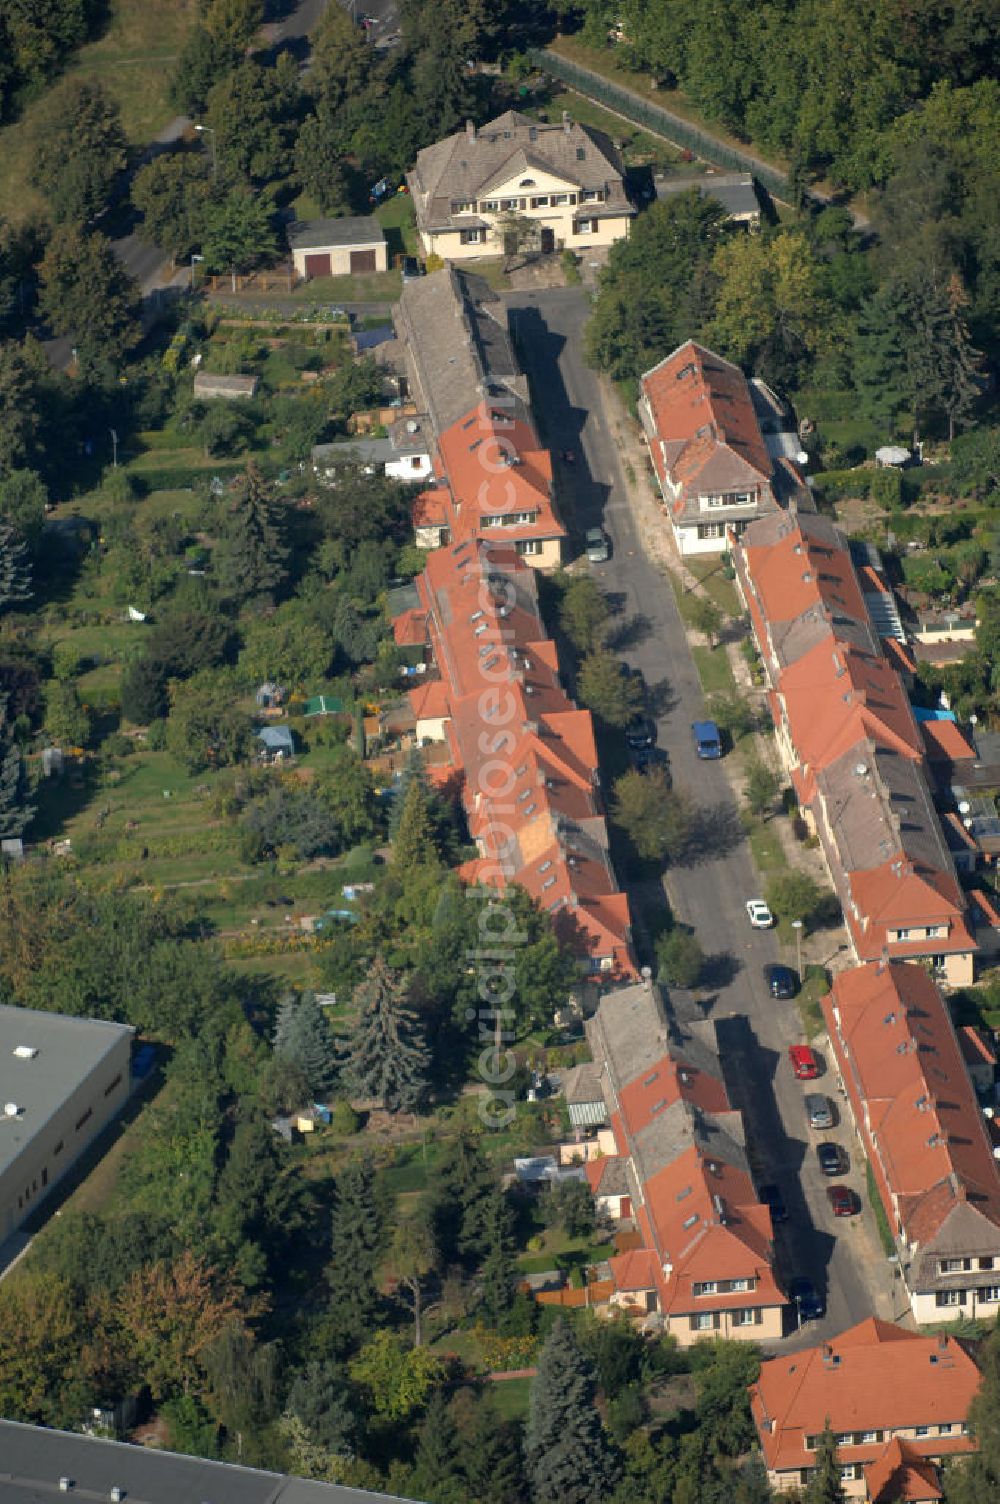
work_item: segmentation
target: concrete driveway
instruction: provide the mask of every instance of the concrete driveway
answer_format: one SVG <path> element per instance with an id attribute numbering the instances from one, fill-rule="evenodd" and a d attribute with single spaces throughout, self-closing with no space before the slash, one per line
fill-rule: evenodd
<path id="1" fill-rule="evenodd" d="M 575 287 L 507 295 L 518 345 L 529 376 L 543 440 L 557 454 L 573 450 L 576 462 L 561 469 L 563 508 L 577 555 L 586 528 L 602 523 L 612 542 L 611 560 L 592 571 L 618 611 L 619 655 L 641 671 L 650 689 L 660 746 L 668 752 L 676 788 L 689 792 L 703 810 L 703 850 L 698 861 L 668 871 L 665 886 L 675 917 L 694 927 L 710 964 L 708 1014 L 716 1021 L 731 1098 L 744 1112 L 758 1182 L 777 1181 L 788 1205 L 790 1219 L 777 1229 L 780 1265 L 785 1276 L 807 1275 L 827 1298 L 828 1317 L 803 1329 L 799 1342 L 841 1330 L 871 1313 L 892 1316 L 890 1271 L 879 1246 L 865 1190 L 863 1158 L 846 1123 L 824 1135 L 809 1131 L 803 1102 L 806 1091 L 821 1090 L 841 1104 L 831 1070 L 813 1084 L 794 1080 L 787 1048 L 802 1039 L 795 1002 L 772 1000 L 765 990 L 762 969 L 769 962 L 790 961 L 772 932 L 751 930 L 745 911 L 745 899 L 760 895 L 760 882 L 742 833 L 724 762 L 701 762 L 696 756 L 689 726 L 704 712 L 701 688 L 670 584 L 642 549 L 620 447 L 620 410 L 582 356 L 582 332 L 590 307 L 587 290 Z M 851 1149 L 851 1171 L 840 1179 L 860 1195 L 863 1214 L 850 1219 L 834 1219 L 813 1147 L 820 1138 L 837 1138 Z M 638 906 L 647 908 L 657 897 L 619 873 Z"/>

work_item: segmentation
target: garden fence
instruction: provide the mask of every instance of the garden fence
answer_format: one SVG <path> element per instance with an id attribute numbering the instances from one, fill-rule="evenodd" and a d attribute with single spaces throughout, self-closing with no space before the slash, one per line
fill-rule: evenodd
<path id="1" fill-rule="evenodd" d="M 786 200 L 790 196 L 786 177 L 760 159 L 719 142 L 676 115 L 593 71 L 573 62 L 550 50 L 535 49 L 530 54 L 532 65 L 552 75 L 575 91 L 646 129 L 710 162 L 736 171 L 749 172 L 775 196 Z"/>

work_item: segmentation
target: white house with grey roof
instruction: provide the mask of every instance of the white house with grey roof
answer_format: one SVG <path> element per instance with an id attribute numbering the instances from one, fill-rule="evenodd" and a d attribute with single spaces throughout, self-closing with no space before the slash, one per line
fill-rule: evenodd
<path id="1" fill-rule="evenodd" d="M 495 256 L 523 248 L 523 228 L 533 226 L 535 247 L 546 253 L 567 248 L 582 252 L 594 247 L 605 247 L 626 236 L 635 211 L 626 193 L 621 158 L 608 137 L 563 115 L 561 123 L 545 123 L 511 110 L 480 128 L 468 121 L 465 129 L 419 152 L 408 181 L 424 251 L 450 261 Z"/>
<path id="2" fill-rule="evenodd" d="M 711 171 L 699 174 L 655 174 L 654 187 L 657 200 L 662 201 L 681 193 L 697 190 L 702 198 L 710 199 L 719 205 L 730 223 L 754 231 L 760 229 L 762 210 L 755 179 L 750 173 L 722 173 Z"/>
<path id="3" fill-rule="evenodd" d="M 380 222 L 373 216 L 345 217 L 293 223 L 288 229 L 287 236 L 295 270 L 300 278 L 361 274 L 388 270 L 388 251 L 385 233 Z"/>
<path id="4" fill-rule="evenodd" d="M 132 1029 L 126 1025 L 0 1005 L 0 1244 L 12 1235 L 124 1105 L 129 1095 Z"/>

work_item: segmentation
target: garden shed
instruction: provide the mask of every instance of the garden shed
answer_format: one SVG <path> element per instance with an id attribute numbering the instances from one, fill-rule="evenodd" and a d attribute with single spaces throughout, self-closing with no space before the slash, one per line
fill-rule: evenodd
<path id="1" fill-rule="evenodd" d="M 211 399 L 220 398 L 228 400 L 250 399 L 255 396 L 258 385 L 258 378 L 254 375 L 222 375 L 200 370 L 194 376 L 194 394 L 196 398 Z"/>
<path id="2" fill-rule="evenodd" d="M 291 730 L 286 726 L 266 726 L 257 733 L 257 740 L 260 745 L 260 755 L 263 760 L 269 762 L 280 761 L 292 758 L 295 754 L 294 742 Z"/>
<path id="3" fill-rule="evenodd" d="M 370 215 L 294 222 L 288 229 L 288 241 L 296 273 L 301 278 L 350 275 L 386 271 L 388 267 L 388 252 L 385 233 L 379 221 Z"/>

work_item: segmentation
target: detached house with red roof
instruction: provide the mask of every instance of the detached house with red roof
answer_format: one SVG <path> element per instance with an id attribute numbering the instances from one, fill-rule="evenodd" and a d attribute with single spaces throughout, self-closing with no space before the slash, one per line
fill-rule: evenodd
<path id="1" fill-rule="evenodd" d="M 470 540 L 433 551 L 416 583 L 417 602 L 394 621 L 397 643 L 411 643 L 416 631 L 424 630 L 430 654 L 430 674 L 409 696 L 419 740 L 442 744 L 443 758 L 436 761 L 435 775 L 460 782 L 462 800 L 477 856 L 458 870 L 464 882 L 503 892 L 511 882 L 520 885 L 552 917 L 557 932 L 578 955 L 585 973 L 598 981 L 624 980 L 635 975 L 628 898 L 618 889 L 598 787 L 598 760 L 591 713 L 577 708 L 562 688 L 555 645 L 546 637 L 539 613 L 534 573 L 515 549 Z"/>
<path id="2" fill-rule="evenodd" d="M 615 1154 L 587 1162 L 586 1173 L 600 1208 L 635 1227 L 640 1246 L 610 1259 L 613 1304 L 671 1333 L 684 1346 L 710 1335 L 763 1342 L 781 1337 L 787 1300 L 775 1277 L 770 1212 L 758 1199 L 750 1175 L 741 1115 L 729 1103 L 713 1034 L 704 1026 L 680 1027 L 649 979 L 606 996 L 586 1028 L 614 1136 Z"/>
<path id="3" fill-rule="evenodd" d="M 566 532 L 554 505 L 552 459 L 539 440 L 530 411 L 526 379 L 519 367 L 507 329 L 505 306 L 482 279 L 449 267 L 406 284 L 393 315 L 411 392 L 429 416 L 434 437 L 434 480 L 418 495 L 412 511 L 416 544 L 430 549 L 480 538 L 509 546 L 534 567 L 555 568 L 560 563 Z"/>
<path id="4" fill-rule="evenodd" d="M 949 844 L 935 809 L 926 768 L 926 742 L 910 706 L 904 685 L 874 626 L 868 604 L 876 593 L 859 579 L 847 540 L 827 518 L 809 512 L 779 513 L 758 520 L 732 542 L 738 587 L 747 607 L 769 686 L 768 701 L 778 740 L 802 813 L 818 835 L 858 961 L 925 958 L 949 986 L 971 982 L 976 947 Z"/>
<path id="5" fill-rule="evenodd" d="M 693 341 L 688 341 L 642 376 L 639 412 L 667 516 L 681 555 L 725 552 L 730 531 L 739 536 L 752 521 L 793 505 L 812 509 L 811 498 L 794 463 L 784 456 L 772 457 L 761 427 L 750 386 L 738 367 Z"/>
<path id="6" fill-rule="evenodd" d="M 764 1361 L 758 1381 L 750 1389 L 751 1412 L 758 1433 L 771 1487 L 780 1493 L 806 1487 L 816 1464 L 818 1441 L 828 1425 L 835 1437 L 845 1498 L 877 1504 L 934 1504 L 942 1498 L 940 1465 L 944 1459 L 972 1452 L 976 1446 L 967 1429 L 967 1415 L 980 1383 L 980 1372 L 963 1343 L 951 1336 L 924 1336 L 876 1318 L 869 1318 L 822 1345 Z"/>
<path id="7" fill-rule="evenodd" d="M 823 1008 L 839 1072 L 899 1252 L 900 1268 L 917 1322 L 935 1323 L 1000 1314 L 1000 1171 L 949 1012 L 937 987 L 922 966 L 894 964 L 857 967 L 837 975 Z"/>

